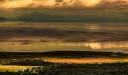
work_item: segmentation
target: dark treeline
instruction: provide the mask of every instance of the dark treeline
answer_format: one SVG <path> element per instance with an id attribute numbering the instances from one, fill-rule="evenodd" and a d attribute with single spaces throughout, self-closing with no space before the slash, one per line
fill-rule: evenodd
<path id="1" fill-rule="evenodd" d="M 34 57 L 55 57 L 59 58 L 57 57 L 62 58 L 68 57 L 71 58 L 80 58 L 84 57 L 82 58 L 89 57 L 123 57 L 128 56 L 127 54 L 120 52 L 107 52 L 93 51 L 51 51 L 49 52 L 0 52 L 0 58 L 3 59 L 19 58 L 23 58 L 27 57 L 25 58 Z"/>

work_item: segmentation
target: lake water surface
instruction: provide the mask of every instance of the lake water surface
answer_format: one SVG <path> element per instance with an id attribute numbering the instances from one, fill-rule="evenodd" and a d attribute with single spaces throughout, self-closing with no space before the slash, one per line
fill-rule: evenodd
<path id="1" fill-rule="evenodd" d="M 128 48 L 128 24 L 126 23 L 68 23 L 62 22 L 58 23 L 52 22 L 42 22 L 38 23 L 28 22 L 1 22 L 0 25 L 0 50 L 3 51 L 15 52 L 16 51 L 31 51 L 35 52 L 42 51 L 46 51 L 65 50 L 99 50 L 103 51 L 110 50 L 117 51 L 117 50 L 125 52 L 127 52 Z"/>

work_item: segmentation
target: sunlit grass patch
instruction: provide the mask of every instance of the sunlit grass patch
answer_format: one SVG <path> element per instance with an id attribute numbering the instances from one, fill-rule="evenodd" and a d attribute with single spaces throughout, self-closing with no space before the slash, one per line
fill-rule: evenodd
<path id="1" fill-rule="evenodd" d="M 36 66 L 22 66 L 10 65 L 0 65 L 0 72 L 4 72 L 8 71 L 9 72 L 13 72 L 24 71 L 28 69 L 30 69 L 30 70 L 35 67 L 38 67 Z"/>

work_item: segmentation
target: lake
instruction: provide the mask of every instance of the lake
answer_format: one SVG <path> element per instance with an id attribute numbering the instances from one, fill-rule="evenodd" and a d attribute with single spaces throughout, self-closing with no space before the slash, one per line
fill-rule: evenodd
<path id="1" fill-rule="evenodd" d="M 63 22 L 58 22 L 60 23 L 52 22 L 10 22 L 0 22 L 0 49 L 1 51 L 16 52 L 22 52 L 26 51 L 26 52 L 30 51 L 37 52 L 47 51 L 64 50 L 96 50 L 107 51 L 105 50 L 120 51 L 127 52 L 128 46 L 128 24 L 126 23 L 81 23 Z"/>

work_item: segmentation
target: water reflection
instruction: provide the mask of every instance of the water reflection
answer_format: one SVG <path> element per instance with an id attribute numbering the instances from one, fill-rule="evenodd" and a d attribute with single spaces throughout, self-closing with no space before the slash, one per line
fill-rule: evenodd
<path id="1" fill-rule="evenodd" d="M 127 53 L 128 45 L 128 41 L 122 41 L 118 42 L 90 42 L 86 43 L 88 42 L 82 43 L 77 43 L 61 42 L 32 42 L 25 44 L 24 44 L 21 42 L 4 42 L 2 43 L 1 41 L 0 46 L 1 46 L 0 49 L 4 51 L 38 51 L 36 52 L 41 51 L 46 51 L 53 50 L 51 51 L 60 50 L 58 51 L 65 50 L 103 50 L 101 51 L 110 50 L 125 50 Z"/>
<path id="2" fill-rule="evenodd" d="M 101 42 L 89 43 L 85 43 L 85 46 L 90 48 L 93 49 L 112 49 L 114 48 L 119 49 L 117 48 L 122 49 L 120 48 L 124 49 L 128 49 L 128 42 L 124 41 L 126 42 L 122 41 L 120 42 Z"/>
<path id="3" fill-rule="evenodd" d="M 0 39 L 0 50 L 3 51 L 36 51 L 34 50 L 38 51 L 57 50 L 83 50 L 92 49 L 97 50 L 112 49 L 116 49 L 127 50 L 128 48 L 128 27 L 127 23 L 86 23 L 70 23 L 62 22 L 58 23 L 44 22 L 46 23 L 41 22 L 35 23 L 37 22 L 4 22 L 2 23 L 1 21 L 0 26 L 1 29 L 0 34 L 1 34 Z M 30 40 L 28 41 L 26 43 L 26 40 Z M 99 42 L 96 41 L 101 41 Z"/>
<path id="4" fill-rule="evenodd" d="M 49 62 L 60 63 L 64 63 L 73 64 L 71 63 L 76 64 L 93 64 L 100 63 L 98 64 L 103 63 L 123 63 L 121 62 L 125 63 L 123 62 L 128 62 L 128 59 L 126 58 L 110 58 L 112 57 L 108 58 L 110 57 L 106 58 L 52 58 L 48 57 L 50 58 L 43 58 L 44 61 Z"/>
<path id="5" fill-rule="evenodd" d="M 90 25 L 84 24 L 83 28 L 87 29 L 91 31 L 118 31 L 116 32 L 124 31 L 128 31 L 128 27 L 127 24 L 122 24 L 118 23 L 120 24 L 88 24 Z"/>
<path id="6" fill-rule="evenodd" d="M 118 41 L 116 42 L 95 42 L 81 43 L 49 43 L 49 45 L 56 46 L 77 46 L 75 47 L 80 46 L 84 46 L 85 48 L 96 49 L 122 49 L 120 48 L 124 49 L 128 49 L 128 41 Z"/>

